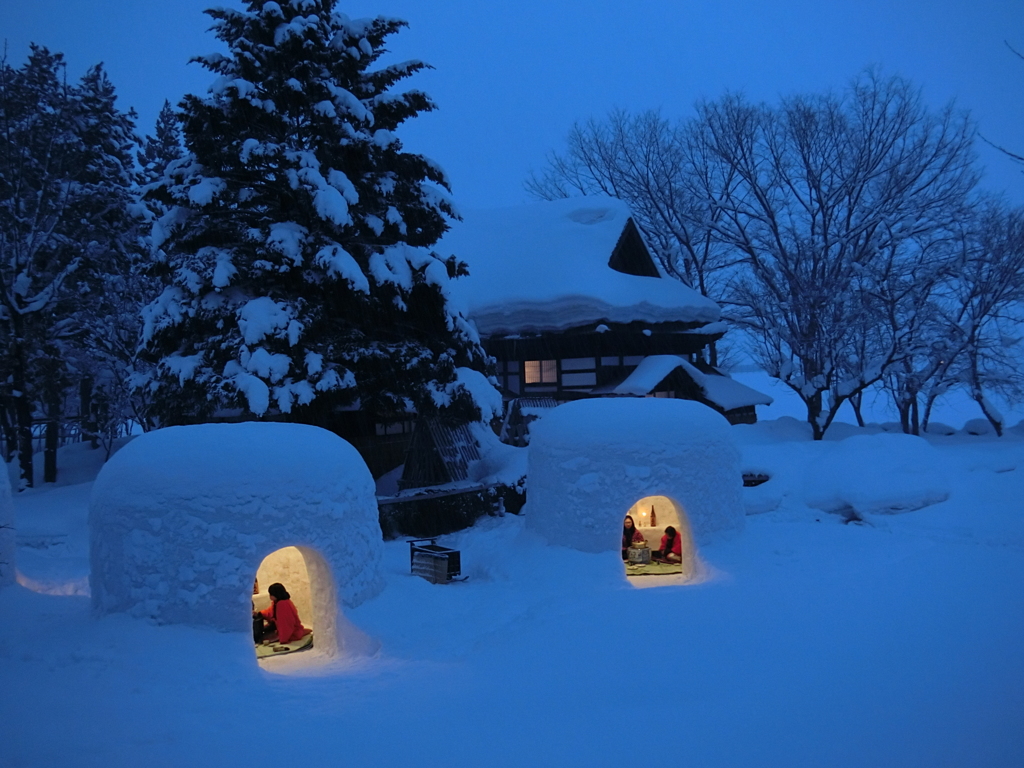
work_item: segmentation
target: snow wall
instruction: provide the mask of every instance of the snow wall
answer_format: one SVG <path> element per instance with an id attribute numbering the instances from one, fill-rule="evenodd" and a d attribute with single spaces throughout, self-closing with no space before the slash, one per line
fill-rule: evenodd
<path id="1" fill-rule="evenodd" d="M 678 503 L 689 522 L 694 540 L 700 546 L 716 536 L 740 531 L 745 523 L 739 453 L 732 439 L 731 427 L 725 417 L 703 404 L 684 400 L 653 398 L 607 398 L 576 401 L 559 406 L 531 425 L 531 439 L 528 452 L 526 524 L 551 542 L 590 552 L 619 551 L 623 516 L 643 497 L 664 496 Z"/>
<path id="2" fill-rule="evenodd" d="M 254 577 L 265 556 L 286 546 L 295 546 L 302 552 L 313 588 L 313 618 L 300 617 L 314 625 L 317 646 L 331 652 L 349 625 L 337 615 L 340 606 L 354 607 L 377 593 L 384 586 L 380 570 L 383 545 L 372 476 L 358 452 L 340 437 L 314 426 L 273 423 L 241 423 L 172 427 L 141 435 L 115 454 L 98 475 L 91 495 L 89 517 L 92 603 L 97 614 L 125 612 L 162 623 L 179 623 L 247 633 L 251 641 L 250 612 Z"/>
<path id="3" fill-rule="evenodd" d="M 3 470 L 0 474 L 0 588 L 14 583 L 16 574 L 15 554 L 16 550 L 14 520 L 14 511 L 11 487 L 6 465 L 3 465 Z"/>

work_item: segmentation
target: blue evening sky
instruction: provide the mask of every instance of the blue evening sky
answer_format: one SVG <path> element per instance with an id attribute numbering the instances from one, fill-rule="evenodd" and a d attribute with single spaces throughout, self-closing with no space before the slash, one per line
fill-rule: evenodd
<path id="1" fill-rule="evenodd" d="M 489 0 L 359 0 L 339 3 L 339 9 L 353 17 L 383 14 L 407 19 L 412 26 L 391 40 L 395 57 L 422 59 L 437 68 L 406 82 L 429 93 L 441 108 L 408 124 L 402 134 L 407 147 L 437 159 L 451 175 L 458 205 L 468 208 L 508 205 L 528 200 L 521 183 L 530 169 L 540 169 L 548 151 L 560 149 L 571 123 L 621 107 L 634 111 L 659 106 L 669 116 L 688 115 L 695 100 L 739 89 L 755 99 L 771 100 L 780 94 L 838 88 L 869 64 L 905 76 L 924 89 L 926 99 L 936 107 L 952 99 L 971 112 L 984 136 L 1024 155 L 1024 62 L 1006 47 L 1005 41 L 1024 53 L 1024 4 L 1019 0 L 724 0 L 634 0 L 630 3 L 574 0 Z M 104 61 L 124 105 L 137 109 L 140 132 L 149 132 L 165 97 L 175 103 L 186 92 L 204 92 L 212 77 L 188 58 L 220 49 L 201 10 L 212 5 L 242 6 L 238 0 L 0 0 L 0 36 L 7 41 L 8 62 L 20 67 L 32 41 L 65 53 L 75 78 L 94 62 Z M 1006 191 L 1013 201 L 1024 204 L 1024 172 L 1001 154 L 979 144 L 987 188 Z"/>

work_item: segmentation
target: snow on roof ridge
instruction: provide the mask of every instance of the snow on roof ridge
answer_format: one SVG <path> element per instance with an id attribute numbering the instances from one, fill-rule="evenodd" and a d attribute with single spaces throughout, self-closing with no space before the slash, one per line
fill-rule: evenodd
<path id="1" fill-rule="evenodd" d="M 451 293 L 483 335 L 526 331 L 556 331 L 604 321 L 624 322 L 628 321 L 706 323 L 720 320 L 719 306 L 679 281 L 670 278 L 641 277 L 612 270 L 610 259 L 631 215 L 624 201 L 604 196 L 587 196 L 488 210 L 465 211 L 463 222 L 456 222 L 435 248 L 443 256 L 453 254 L 468 263 L 470 275 L 454 282 Z"/>
<path id="2" fill-rule="evenodd" d="M 756 405 L 769 405 L 773 402 L 772 398 L 726 376 L 704 373 L 684 358 L 674 355 L 654 355 L 647 357 L 617 386 L 612 390 L 613 394 L 626 395 L 646 395 L 677 368 L 682 368 L 694 381 L 708 400 L 718 405 L 727 411 L 742 407 Z"/>

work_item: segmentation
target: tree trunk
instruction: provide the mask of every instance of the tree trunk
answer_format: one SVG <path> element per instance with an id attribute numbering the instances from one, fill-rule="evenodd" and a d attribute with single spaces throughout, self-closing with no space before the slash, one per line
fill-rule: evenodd
<path id="1" fill-rule="evenodd" d="M 57 455 L 59 444 L 59 436 L 60 426 L 59 422 L 51 414 L 51 418 L 47 421 L 45 431 L 44 462 L 44 483 L 55 483 L 57 479 Z"/>
<path id="2" fill-rule="evenodd" d="M 850 396 L 849 401 L 854 412 L 857 423 L 858 426 L 863 428 L 865 424 L 862 414 L 862 392 L 858 391 L 858 392 Z"/>
<path id="3" fill-rule="evenodd" d="M 45 393 L 47 419 L 45 429 L 44 454 L 44 483 L 56 483 L 58 471 L 57 462 L 61 423 L 63 414 L 62 401 L 62 390 L 58 383 L 59 379 L 56 371 L 51 371 L 47 378 Z"/>
<path id="4" fill-rule="evenodd" d="M 980 389 L 976 389 L 974 395 L 975 400 L 979 405 L 984 415 L 993 427 L 998 437 L 1003 437 L 1003 424 L 998 415 L 993 413 L 988 406 L 986 399 Z"/>
<path id="5" fill-rule="evenodd" d="M 33 461 L 32 408 L 27 386 L 27 361 L 25 357 L 20 319 L 16 314 L 12 320 L 13 341 L 12 348 L 12 398 L 14 402 L 14 412 L 17 434 L 17 447 L 20 470 L 19 490 L 34 487 Z"/>
<path id="6" fill-rule="evenodd" d="M 822 394 L 819 392 L 804 400 L 807 410 L 807 420 L 812 428 L 813 439 L 817 441 L 822 440 L 825 431 L 820 422 L 822 410 Z"/>
<path id="7" fill-rule="evenodd" d="M 17 449 L 17 439 L 16 419 L 12 409 L 12 405 L 6 397 L 0 404 L 0 429 L 2 429 L 4 441 L 3 461 L 9 463 L 13 458 Z"/>
<path id="8" fill-rule="evenodd" d="M 897 399 L 896 404 L 900 420 L 901 429 L 904 434 L 910 434 L 910 404 L 904 399 Z"/>
<path id="9" fill-rule="evenodd" d="M 920 419 L 918 398 L 916 392 L 912 397 L 910 405 L 911 431 L 911 434 L 919 436 L 921 432 L 920 425 Z"/>
<path id="10" fill-rule="evenodd" d="M 930 393 L 926 400 L 922 422 L 922 429 L 926 432 L 931 417 L 931 413 L 934 403 L 938 396 Z"/>
<path id="11" fill-rule="evenodd" d="M 97 449 L 99 446 L 96 421 L 92 403 L 93 382 L 92 377 L 84 377 L 80 383 L 80 424 L 82 439 L 89 441 L 91 449 Z"/>

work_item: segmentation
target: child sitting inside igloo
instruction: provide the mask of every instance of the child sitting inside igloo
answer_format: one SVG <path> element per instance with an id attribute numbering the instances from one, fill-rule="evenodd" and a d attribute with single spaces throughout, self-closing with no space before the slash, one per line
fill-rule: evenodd
<path id="1" fill-rule="evenodd" d="M 276 642 L 282 645 L 298 641 L 311 634 L 311 630 L 302 625 L 298 612 L 283 584 L 275 582 L 267 588 L 272 603 L 266 610 L 253 612 L 254 624 L 254 640 L 268 642 L 275 641 L 273 636 L 276 631 Z"/>
<path id="2" fill-rule="evenodd" d="M 665 532 L 661 539 L 661 543 L 659 549 L 653 554 L 652 558 L 655 562 L 680 564 L 682 560 L 682 539 L 675 527 L 670 525 L 666 527 Z"/>

